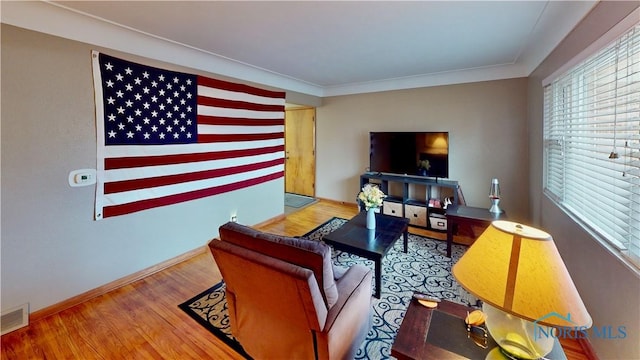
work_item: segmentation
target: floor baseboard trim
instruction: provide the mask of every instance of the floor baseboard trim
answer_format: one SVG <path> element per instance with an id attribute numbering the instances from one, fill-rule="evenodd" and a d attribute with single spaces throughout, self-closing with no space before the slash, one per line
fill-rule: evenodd
<path id="1" fill-rule="evenodd" d="M 285 217 L 286 219 L 286 214 L 281 214 L 272 218 L 271 218 L 259 223 L 252 226 L 251 227 L 255 228 L 259 228 L 264 227 L 271 224 L 284 219 Z"/>
<path id="2" fill-rule="evenodd" d="M 34 312 L 29 315 L 30 322 L 34 322 L 75 306 L 116 289 L 120 288 L 182 262 L 208 251 L 207 246 L 202 246 L 173 258 L 167 260 L 155 265 L 91 290 L 55 304 Z"/>
<path id="3" fill-rule="evenodd" d="M 319 197 L 317 197 L 317 199 L 324 202 L 337 204 L 342 205 L 350 205 L 356 207 L 357 207 L 357 203 L 348 201 L 343 201 L 325 198 Z"/>

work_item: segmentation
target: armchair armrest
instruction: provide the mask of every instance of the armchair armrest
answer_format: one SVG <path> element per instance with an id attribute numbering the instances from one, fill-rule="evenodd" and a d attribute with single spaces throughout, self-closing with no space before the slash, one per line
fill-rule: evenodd
<path id="1" fill-rule="evenodd" d="M 322 336 L 326 336 L 327 344 L 329 343 L 328 358 L 352 358 L 355 353 L 365 338 L 371 326 L 372 305 L 371 304 L 373 271 L 363 265 L 354 265 L 349 268 L 341 278 L 336 281 L 339 297 L 337 302 L 329 311 Z"/>

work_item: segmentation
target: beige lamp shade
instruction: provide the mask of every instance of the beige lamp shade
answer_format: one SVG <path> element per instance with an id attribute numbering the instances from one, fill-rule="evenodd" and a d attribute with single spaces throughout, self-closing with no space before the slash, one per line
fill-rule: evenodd
<path id="1" fill-rule="evenodd" d="M 513 315 L 545 326 L 564 327 L 591 327 L 592 320 L 583 303 L 552 239 L 548 233 L 528 226 L 506 221 L 494 221 L 481 235 L 454 266 L 452 272 L 462 287 L 484 302 Z"/>

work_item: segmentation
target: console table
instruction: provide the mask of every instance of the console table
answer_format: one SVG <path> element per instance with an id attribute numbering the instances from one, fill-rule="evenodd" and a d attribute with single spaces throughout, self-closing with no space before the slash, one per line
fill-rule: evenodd
<path id="1" fill-rule="evenodd" d="M 495 220 L 503 220 L 507 218 L 505 212 L 500 213 L 498 214 L 492 213 L 486 208 L 471 207 L 459 205 L 457 206 L 449 206 L 446 211 L 447 227 L 447 257 L 451 257 L 451 253 L 454 233 L 456 232 L 460 225 L 476 226 L 486 228 Z"/>
<path id="2" fill-rule="evenodd" d="M 368 172 L 360 175 L 360 188 L 369 183 L 377 184 L 386 195 L 382 208 L 383 214 L 410 219 L 410 225 L 438 231 L 446 231 L 446 225 L 444 219 L 444 209 L 438 206 L 430 206 L 430 200 L 437 200 L 439 204 L 445 191 L 448 196 L 453 197 L 453 204 L 458 204 L 461 200 L 459 185 L 457 181 L 437 178 Z M 432 193 L 437 191 L 440 196 L 433 196 Z M 435 218 L 439 221 L 433 222 L 429 219 Z"/>

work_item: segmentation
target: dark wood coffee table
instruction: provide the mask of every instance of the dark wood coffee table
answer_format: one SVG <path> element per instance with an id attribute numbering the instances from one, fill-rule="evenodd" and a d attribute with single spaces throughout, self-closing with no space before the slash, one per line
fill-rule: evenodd
<path id="1" fill-rule="evenodd" d="M 375 280 L 375 297 L 380 299 L 381 285 L 381 262 L 383 258 L 399 237 L 403 236 L 404 246 L 404 252 L 407 253 L 408 241 L 408 229 L 409 219 L 376 213 L 376 228 L 373 232 L 366 228 L 366 212 L 362 211 L 338 229 L 330 233 L 323 237 L 323 241 L 330 245 L 335 249 L 363 257 L 374 262 Z"/>
<path id="2" fill-rule="evenodd" d="M 436 309 L 429 309 L 419 304 L 416 300 L 412 298 L 391 349 L 391 355 L 399 360 L 418 359 L 422 360 L 459 359 L 503 359 L 508 360 L 497 348 L 495 341 L 489 337 L 486 349 L 478 346 L 468 337 L 464 321 L 467 311 L 474 310 L 463 305 L 443 300 Z M 556 360 L 566 360 L 566 356 L 557 338 L 556 337 L 552 352 L 545 358 Z"/>
<path id="3" fill-rule="evenodd" d="M 451 205 L 446 209 L 447 229 L 447 257 L 451 257 L 452 246 L 453 242 L 453 235 L 458 229 L 460 225 L 477 226 L 486 228 L 495 220 L 502 220 L 506 219 L 506 213 L 504 212 L 497 214 L 491 213 L 487 208 L 483 208 L 464 206 L 460 205 L 456 206 Z"/>

